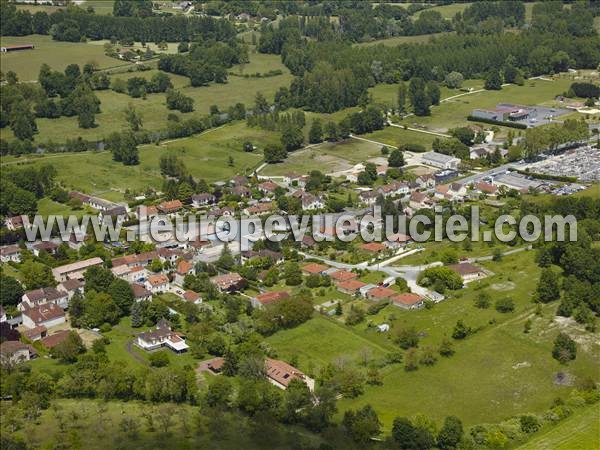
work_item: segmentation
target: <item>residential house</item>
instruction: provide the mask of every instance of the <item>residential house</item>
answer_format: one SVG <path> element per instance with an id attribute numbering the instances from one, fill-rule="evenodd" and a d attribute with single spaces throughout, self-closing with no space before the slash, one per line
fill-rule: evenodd
<path id="1" fill-rule="evenodd" d="M 376 191 L 377 192 L 385 197 L 393 196 L 404 195 L 409 193 L 409 187 L 407 184 L 398 182 L 393 182 L 379 187 Z"/>
<path id="2" fill-rule="evenodd" d="M 301 268 L 303 274 L 306 275 L 320 275 L 322 274 L 330 268 L 328 266 L 316 263 L 310 263 L 305 265 Z"/>
<path id="3" fill-rule="evenodd" d="M 489 196 L 496 196 L 498 189 L 497 187 L 490 183 L 489 183 L 482 181 L 475 185 L 475 189 L 480 192 Z"/>
<path id="4" fill-rule="evenodd" d="M 70 301 L 75 293 L 78 292 L 83 295 L 85 283 L 81 280 L 75 279 L 71 279 L 65 281 L 58 284 L 57 290 L 66 294 L 67 296 L 67 303 Z"/>
<path id="5" fill-rule="evenodd" d="M 155 350 L 165 346 L 176 353 L 184 353 L 189 347 L 185 341 L 183 335 L 172 330 L 169 324 L 165 319 L 161 319 L 157 324 L 155 329 L 147 332 L 143 332 L 137 335 L 136 345 L 144 350 L 149 351 Z"/>
<path id="6" fill-rule="evenodd" d="M 265 195 L 274 195 L 276 190 L 281 187 L 280 186 L 272 181 L 269 181 L 271 180 L 258 184 L 258 190 Z"/>
<path id="7" fill-rule="evenodd" d="M 447 267 L 460 275 L 465 283 L 478 279 L 483 278 L 487 276 L 487 272 L 483 269 L 468 262 L 450 265 Z"/>
<path id="8" fill-rule="evenodd" d="M 249 260 L 256 258 L 265 258 L 270 260 L 272 264 L 277 264 L 284 263 L 285 259 L 282 253 L 274 251 L 267 249 L 262 249 L 257 251 L 252 250 L 246 251 L 241 251 L 241 262 L 244 263 Z"/>
<path id="9" fill-rule="evenodd" d="M 416 183 L 419 189 L 429 189 L 435 187 L 435 177 L 431 174 L 424 174 L 419 176 L 415 179 L 415 183 Z"/>
<path id="10" fill-rule="evenodd" d="M 158 211 L 157 206 L 153 205 L 151 206 L 143 205 L 139 205 L 136 210 L 135 214 L 137 218 L 141 220 L 144 219 L 149 220 L 157 216 L 158 215 Z"/>
<path id="11" fill-rule="evenodd" d="M 452 183 L 450 184 L 443 184 L 436 186 L 435 198 L 448 200 L 450 201 L 463 200 L 467 193 L 467 190 L 465 186 L 459 183 Z"/>
<path id="12" fill-rule="evenodd" d="M 199 193 L 201 194 L 196 194 L 191 197 L 192 202 L 192 206 L 195 208 L 199 208 L 203 206 L 210 205 L 214 204 L 216 202 L 216 198 L 213 194 L 207 193 Z"/>
<path id="13" fill-rule="evenodd" d="M 173 215 L 179 211 L 183 208 L 183 204 L 180 200 L 176 199 L 176 200 L 167 201 L 160 203 L 157 207 L 157 211 L 162 214 L 169 215 Z"/>
<path id="14" fill-rule="evenodd" d="M 392 248 L 401 248 L 405 246 L 413 240 L 409 235 L 407 235 L 400 233 L 394 233 L 386 236 L 386 240 L 384 243 L 387 247 Z"/>
<path id="15" fill-rule="evenodd" d="M 98 215 L 99 223 L 109 223 L 108 220 L 112 221 L 113 226 L 118 226 L 122 225 L 124 221 L 128 219 L 128 215 L 127 211 L 125 207 L 121 205 L 117 205 L 105 210 L 101 210 Z"/>
<path id="16" fill-rule="evenodd" d="M 259 294 L 251 298 L 252 305 L 256 308 L 262 308 L 263 306 L 270 305 L 276 303 L 281 300 L 286 299 L 290 297 L 288 292 L 284 291 L 272 291 Z"/>
<path id="17" fill-rule="evenodd" d="M 333 282 L 336 283 L 342 282 L 354 279 L 358 277 L 357 273 L 342 269 L 340 270 L 336 270 L 328 275 L 330 276 L 330 277 Z"/>
<path id="18" fill-rule="evenodd" d="M 265 368 L 268 381 L 277 387 L 284 390 L 288 387 L 291 381 L 295 379 L 299 379 L 305 383 L 311 392 L 314 391 L 315 381 L 299 370 L 284 361 L 266 358 L 265 363 Z"/>
<path id="19" fill-rule="evenodd" d="M 489 154 L 486 148 L 482 147 L 477 147 L 475 148 L 471 148 L 469 153 L 470 157 L 471 160 L 484 158 Z"/>
<path id="20" fill-rule="evenodd" d="M 47 329 L 45 326 L 41 325 L 42 326 L 35 327 L 31 329 L 24 330 L 21 334 L 26 338 L 31 341 L 35 341 L 40 340 L 45 337 L 46 337 L 47 333 Z"/>
<path id="21" fill-rule="evenodd" d="M 232 180 L 232 185 L 235 186 L 246 186 L 250 183 L 249 182 L 248 178 L 244 176 L 238 175 L 239 176 L 235 176 Z"/>
<path id="22" fill-rule="evenodd" d="M 432 151 L 423 154 L 421 159 L 424 164 L 443 169 L 451 169 L 456 170 L 460 163 L 460 159 L 455 157 Z"/>
<path id="23" fill-rule="evenodd" d="M 210 278 L 210 281 L 222 292 L 233 292 L 238 291 L 244 288 L 246 284 L 245 279 L 237 273 L 231 272 L 226 274 L 215 276 Z"/>
<path id="24" fill-rule="evenodd" d="M 370 243 L 365 243 L 360 245 L 359 248 L 370 253 L 374 253 L 375 254 L 381 252 L 387 248 L 382 244 L 377 242 L 368 242 Z"/>
<path id="25" fill-rule="evenodd" d="M 21 261 L 21 248 L 17 245 L 11 245 L 0 248 L 0 261 L 3 263 L 11 262 L 20 263 Z"/>
<path id="26" fill-rule="evenodd" d="M 174 280 L 174 284 L 181 286 L 183 286 L 185 277 L 186 275 L 193 274 L 194 270 L 193 264 L 186 260 L 182 258 L 177 264 L 175 272 Z"/>
<path id="27" fill-rule="evenodd" d="M 145 287 L 154 294 L 165 292 L 169 290 L 169 278 L 164 274 L 160 273 L 153 275 L 149 276 L 145 283 Z"/>
<path id="28" fill-rule="evenodd" d="M 90 267 L 103 264 L 103 260 L 99 257 L 92 258 L 61 266 L 52 269 L 53 274 L 56 280 L 56 281 L 60 282 L 75 278 L 78 279 L 83 279 L 83 273 Z"/>
<path id="29" fill-rule="evenodd" d="M 149 271 L 142 265 L 134 266 L 125 265 L 119 265 L 111 269 L 114 276 L 124 280 L 130 283 L 140 282 L 146 279 L 149 275 Z"/>
<path id="30" fill-rule="evenodd" d="M 23 325 L 29 329 L 44 325 L 47 329 L 63 323 L 66 321 L 63 309 L 59 306 L 53 303 L 48 303 L 26 309 L 22 312 Z"/>
<path id="31" fill-rule="evenodd" d="M 46 287 L 25 292 L 22 297 L 21 302 L 18 306 L 18 310 L 22 311 L 42 305 L 49 304 L 55 304 L 65 310 L 68 306 L 68 294 L 53 287 Z"/>
<path id="32" fill-rule="evenodd" d="M 302 176 L 298 174 L 294 173 L 288 173 L 283 176 L 283 183 L 289 187 L 290 186 L 294 185 L 298 186 L 298 183 Z"/>
<path id="33" fill-rule="evenodd" d="M 5 225 L 7 229 L 11 231 L 15 231 L 21 228 L 23 228 L 24 224 L 24 217 L 27 217 L 22 215 L 18 215 L 16 216 L 9 217 L 5 219 Z"/>
<path id="34" fill-rule="evenodd" d="M 50 241 L 43 241 L 36 243 L 32 246 L 32 250 L 35 256 L 40 256 L 40 253 L 43 251 L 51 255 L 55 255 L 58 249 L 59 245 L 54 242 Z"/>
<path id="35" fill-rule="evenodd" d="M 59 330 L 54 333 L 43 338 L 40 341 L 43 346 L 48 349 L 51 349 L 55 347 L 66 340 L 70 334 L 70 330 Z"/>
<path id="36" fill-rule="evenodd" d="M 366 294 L 366 298 L 370 300 L 377 301 L 388 299 L 398 293 L 393 289 L 381 286 L 377 286 L 369 290 Z"/>
<path id="37" fill-rule="evenodd" d="M 272 210 L 274 206 L 273 202 L 260 202 L 248 207 L 243 211 L 244 215 L 251 216 L 256 216 L 268 213 Z"/>
<path id="38" fill-rule="evenodd" d="M 132 283 L 132 287 L 134 296 L 134 300 L 139 302 L 142 301 L 151 301 L 152 299 L 152 292 L 147 289 L 146 288 L 146 287 L 141 284 L 137 283 Z"/>
<path id="39" fill-rule="evenodd" d="M 376 167 L 376 171 L 378 176 L 385 176 L 387 172 L 388 168 L 388 165 L 386 164 L 382 165 L 380 165 Z"/>
<path id="40" fill-rule="evenodd" d="M 231 188 L 231 193 L 238 196 L 242 198 L 247 198 L 251 197 L 252 193 L 252 192 L 247 186 L 243 185 L 236 185 Z"/>
<path id="41" fill-rule="evenodd" d="M 392 303 L 395 306 L 405 309 L 416 309 L 421 308 L 424 304 L 425 298 L 417 294 L 411 293 L 402 293 L 391 297 Z"/>
<path id="42" fill-rule="evenodd" d="M 70 249 L 77 251 L 79 251 L 85 244 L 85 240 L 86 236 L 84 232 L 84 234 L 80 234 L 78 235 L 74 233 L 71 233 L 67 242 Z"/>
<path id="43" fill-rule="evenodd" d="M 335 283 L 337 287 L 338 291 L 353 296 L 358 294 L 363 287 L 367 286 L 367 284 L 355 279 L 350 279 L 350 280 L 338 282 Z"/>
<path id="44" fill-rule="evenodd" d="M 371 206 L 375 204 L 377 200 L 377 197 L 380 195 L 378 191 L 368 190 L 370 191 L 364 191 L 360 192 L 358 196 L 361 202 L 368 206 Z"/>
<path id="45" fill-rule="evenodd" d="M 187 290 L 183 292 L 182 297 L 185 301 L 197 305 L 202 303 L 202 299 L 200 295 L 199 294 L 195 292 L 190 290 Z"/>
<path id="46" fill-rule="evenodd" d="M 433 203 L 429 197 L 425 194 L 421 192 L 414 192 L 410 194 L 409 203 L 409 207 L 413 210 L 417 210 L 427 208 L 431 208 L 433 205 Z"/>
<path id="47" fill-rule="evenodd" d="M 309 193 L 304 193 L 301 198 L 302 210 L 315 210 L 324 208 L 325 204 L 321 198 L 317 196 L 313 195 Z"/>
<path id="48" fill-rule="evenodd" d="M 301 247 L 304 248 L 311 248 L 315 246 L 316 244 L 316 242 L 313 237 L 308 235 L 304 235 L 301 242 Z"/>
<path id="49" fill-rule="evenodd" d="M 158 251 L 143 252 L 145 253 L 126 255 L 112 259 L 112 265 L 113 269 L 120 266 L 126 266 L 130 268 L 139 266 L 143 267 L 149 265 L 152 261 L 156 259 L 161 259 Z"/>
<path id="50" fill-rule="evenodd" d="M 32 346 L 23 343 L 19 341 L 5 341 L 0 344 L 0 360 L 3 367 L 14 364 L 18 364 L 29 360 L 37 355 L 36 351 L 34 350 Z"/>
<path id="51" fill-rule="evenodd" d="M 359 295 L 363 297 L 366 297 L 369 291 L 376 288 L 377 286 L 373 284 L 365 284 L 365 285 L 359 288 Z"/>

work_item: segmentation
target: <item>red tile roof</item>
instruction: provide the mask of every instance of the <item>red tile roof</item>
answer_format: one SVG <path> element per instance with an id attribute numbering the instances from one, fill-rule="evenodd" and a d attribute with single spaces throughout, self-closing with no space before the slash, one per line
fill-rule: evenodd
<path id="1" fill-rule="evenodd" d="M 59 318 L 65 316 L 64 310 L 52 302 L 32 308 L 30 308 L 24 311 L 23 314 L 29 317 L 35 324 L 39 324 L 43 322 Z"/>
<path id="2" fill-rule="evenodd" d="M 363 287 L 367 285 L 367 284 L 360 281 L 358 280 L 352 279 L 350 280 L 344 281 L 337 283 L 338 288 L 348 291 L 356 291 Z"/>
<path id="3" fill-rule="evenodd" d="M 388 298 L 395 295 L 396 293 L 397 292 L 392 289 L 384 287 L 376 287 L 368 291 L 368 296 L 371 297 L 378 299 L 383 299 Z"/>
<path id="4" fill-rule="evenodd" d="M 358 277 L 358 274 L 355 273 L 350 271 L 344 270 L 339 270 L 335 272 L 330 274 L 331 279 L 338 282 L 347 281 Z"/>
<path id="5" fill-rule="evenodd" d="M 255 297 L 261 304 L 265 305 L 274 303 L 278 301 L 289 297 L 289 293 L 285 291 L 270 291 L 272 292 L 267 292 L 260 294 Z"/>
<path id="6" fill-rule="evenodd" d="M 411 306 L 423 301 L 423 297 L 413 293 L 401 293 L 390 298 L 395 303 L 397 303 L 408 306 Z"/>
<path id="7" fill-rule="evenodd" d="M 45 347 L 50 349 L 61 343 L 65 341 L 69 335 L 70 331 L 68 330 L 60 330 L 46 337 L 41 339 L 41 342 Z"/>
<path id="8" fill-rule="evenodd" d="M 360 245 L 360 248 L 367 251 L 372 252 L 374 253 L 379 252 L 385 249 L 385 247 L 383 244 L 375 242 L 371 242 L 364 244 Z"/>
<path id="9" fill-rule="evenodd" d="M 315 263 L 310 263 L 302 267 L 302 271 L 311 274 L 319 274 L 324 271 L 328 270 L 329 267 L 321 264 Z"/>

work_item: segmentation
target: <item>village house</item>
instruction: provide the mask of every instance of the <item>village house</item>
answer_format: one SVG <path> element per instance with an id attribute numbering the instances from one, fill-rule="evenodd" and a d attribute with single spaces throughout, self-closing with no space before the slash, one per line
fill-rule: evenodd
<path id="1" fill-rule="evenodd" d="M 176 268 L 173 283 L 179 286 L 183 286 L 185 277 L 187 275 L 194 274 L 194 265 L 186 260 L 182 259 L 177 264 Z"/>
<path id="2" fill-rule="evenodd" d="M 367 284 L 355 279 L 350 279 L 350 280 L 338 282 L 335 283 L 337 287 L 338 291 L 352 296 L 356 295 L 360 293 L 360 289 L 368 285 Z"/>
<path id="3" fill-rule="evenodd" d="M 405 309 L 416 309 L 421 308 L 424 304 L 424 297 L 417 294 L 411 293 L 403 293 L 390 297 L 393 305 Z"/>
<path id="4" fill-rule="evenodd" d="M 99 222 L 102 224 L 112 222 L 113 226 L 118 226 L 122 225 L 124 221 L 128 220 L 128 215 L 127 211 L 125 207 L 121 205 L 116 205 L 111 208 L 105 210 L 101 210 L 98 215 Z"/>
<path id="5" fill-rule="evenodd" d="M 265 258 L 270 260 L 272 264 L 277 264 L 284 263 L 285 259 L 282 253 L 274 251 L 267 249 L 262 249 L 257 251 L 253 250 L 243 251 L 241 253 L 241 262 L 244 263 L 250 260 L 257 258 Z"/>
<path id="6" fill-rule="evenodd" d="M 3 263 L 11 262 L 20 263 L 21 261 L 21 248 L 17 245 L 11 245 L 0 248 L 0 261 Z"/>
<path id="7" fill-rule="evenodd" d="M 379 286 L 369 290 L 365 295 L 367 299 L 374 301 L 378 301 L 388 299 L 398 293 L 397 291 L 383 286 Z"/>
<path id="8" fill-rule="evenodd" d="M 40 340 L 41 344 L 46 348 L 50 350 L 66 340 L 70 334 L 70 330 L 59 330 L 52 334 L 44 337 Z"/>
<path id="9" fill-rule="evenodd" d="M 156 350 L 162 347 L 166 347 L 177 353 L 184 353 L 189 347 L 185 341 L 183 335 L 172 330 L 170 325 L 165 319 L 161 319 L 157 324 L 155 329 L 147 332 L 143 332 L 137 335 L 136 345 L 142 349 L 148 351 Z"/>
<path id="10" fill-rule="evenodd" d="M 375 254 L 381 252 L 387 248 L 382 244 L 377 242 L 368 242 L 370 243 L 366 243 L 359 245 L 359 248 L 364 251 Z"/>
<path id="11" fill-rule="evenodd" d="M 63 292 L 53 287 L 46 287 L 25 292 L 22 297 L 21 301 L 18 306 L 18 310 L 22 311 L 42 305 L 49 304 L 54 304 L 64 309 L 68 308 L 68 296 L 66 292 Z"/>
<path id="12" fill-rule="evenodd" d="M 435 187 L 435 178 L 433 175 L 429 174 L 425 174 L 418 176 L 415 180 L 415 182 L 419 189 L 429 189 Z"/>
<path id="13" fill-rule="evenodd" d="M 41 325 L 30 329 L 25 330 L 20 334 L 29 340 L 32 341 L 36 341 L 40 340 L 45 337 L 46 337 L 47 333 L 47 329 L 45 326 Z"/>
<path id="14" fill-rule="evenodd" d="M 249 184 L 249 182 L 248 178 L 244 176 L 238 175 L 239 176 L 235 176 L 232 180 L 232 185 L 235 186 L 245 186 Z"/>
<path id="15" fill-rule="evenodd" d="M 412 242 L 412 238 L 408 235 L 400 233 L 394 233 L 386 236 L 386 240 L 382 243 L 387 247 L 396 249 L 405 247 L 408 243 Z"/>
<path id="16" fill-rule="evenodd" d="M 216 198 L 213 194 L 207 193 L 199 193 L 201 194 L 196 194 L 191 197 L 192 202 L 192 206 L 195 208 L 200 208 L 200 207 L 214 204 L 216 202 Z"/>
<path id="17" fill-rule="evenodd" d="M 409 207 L 413 210 L 417 210 L 427 208 L 431 208 L 433 205 L 433 203 L 429 197 L 425 194 L 421 192 L 414 192 L 410 195 L 409 202 Z"/>
<path id="18" fill-rule="evenodd" d="M 422 155 L 421 159 L 424 164 L 443 169 L 450 169 L 457 170 L 460 163 L 460 159 L 455 157 L 432 151 L 431 152 L 427 152 Z"/>
<path id="19" fill-rule="evenodd" d="M 360 201 L 366 205 L 371 206 L 375 204 L 377 200 L 377 197 L 380 195 L 379 192 L 371 190 L 367 190 L 369 191 L 364 191 L 360 192 L 358 196 Z"/>
<path id="20" fill-rule="evenodd" d="M 387 184 L 379 187 L 376 191 L 377 192 L 385 197 L 393 196 L 404 195 L 409 193 L 409 187 L 406 183 L 394 182 L 393 183 Z"/>
<path id="21" fill-rule="evenodd" d="M 290 297 L 288 292 L 284 291 L 272 291 L 259 294 L 251 298 L 251 302 L 254 308 L 262 308 L 263 306 L 270 305 L 276 303 L 281 300 L 286 299 Z"/>
<path id="22" fill-rule="evenodd" d="M 38 355 L 32 346 L 23 343 L 19 341 L 5 341 L 0 344 L 0 360 L 3 367 L 10 365 L 18 364 L 29 360 Z"/>
<path id="23" fill-rule="evenodd" d="M 246 284 L 245 279 L 238 274 L 239 273 L 231 272 L 229 273 L 215 276 L 210 278 L 210 281 L 222 292 L 235 292 L 240 290 L 244 288 Z"/>
<path id="24" fill-rule="evenodd" d="M 136 266 L 123 265 L 119 265 L 111 269 L 114 276 L 124 280 L 130 283 L 139 282 L 144 280 L 149 276 L 149 272 L 144 266 L 140 265 Z"/>
<path id="25" fill-rule="evenodd" d="M 267 195 L 274 195 L 276 191 L 280 186 L 272 181 L 269 181 L 271 180 L 258 184 L 258 189 L 262 194 Z"/>
<path id="26" fill-rule="evenodd" d="M 492 184 L 482 181 L 478 183 L 473 187 L 477 190 L 477 191 L 484 194 L 488 196 L 496 196 L 497 192 L 498 192 L 498 188 Z"/>
<path id="27" fill-rule="evenodd" d="M 158 215 L 158 211 L 157 206 L 154 205 L 150 206 L 143 205 L 139 205 L 136 209 L 135 214 L 137 218 L 141 220 L 144 219 L 149 220 L 157 216 Z"/>
<path id="28" fill-rule="evenodd" d="M 61 266 L 52 269 L 52 272 L 56 280 L 56 281 L 60 282 L 75 278 L 76 279 L 83 279 L 83 273 L 90 267 L 103 264 L 103 260 L 99 257 L 92 258 Z"/>
<path id="29" fill-rule="evenodd" d="M 274 205 L 273 202 L 260 202 L 255 204 L 244 209 L 243 213 L 248 216 L 252 216 L 265 214 L 271 211 Z"/>
<path id="30" fill-rule="evenodd" d="M 167 201 L 160 203 L 157 207 L 157 211 L 162 214 L 172 216 L 183 208 L 183 203 L 179 200 L 175 200 Z"/>
<path id="31" fill-rule="evenodd" d="M 147 289 L 146 288 L 146 287 L 141 284 L 137 283 L 134 283 L 130 286 L 132 286 L 134 296 L 134 300 L 138 302 L 143 301 L 151 301 L 152 299 L 152 292 Z"/>
<path id="32" fill-rule="evenodd" d="M 301 269 L 303 275 L 320 275 L 327 271 L 329 268 L 328 266 L 316 263 L 311 263 L 304 265 Z"/>
<path id="33" fill-rule="evenodd" d="M 466 187 L 459 183 L 452 183 L 450 184 L 444 184 L 436 186 L 435 198 L 448 200 L 453 201 L 459 200 L 463 200 L 467 193 Z"/>
<path id="34" fill-rule="evenodd" d="M 53 303 L 47 303 L 32 308 L 26 309 L 22 312 L 23 325 L 27 328 L 31 329 L 42 325 L 49 328 L 66 322 L 64 310 L 59 306 Z"/>
<path id="35" fill-rule="evenodd" d="M 354 279 L 358 277 L 357 273 L 346 270 L 340 269 L 342 270 L 334 270 L 336 271 L 330 273 L 329 275 L 331 279 L 334 283 L 342 282 Z"/>
<path id="36" fill-rule="evenodd" d="M 252 196 L 252 192 L 247 186 L 243 185 L 236 185 L 231 188 L 231 194 L 236 195 L 242 198 L 248 198 Z"/>
<path id="37" fill-rule="evenodd" d="M 450 265 L 447 267 L 460 275 L 465 283 L 478 279 L 486 277 L 487 273 L 483 269 L 468 262 Z"/>
<path id="38" fill-rule="evenodd" d="M 485 148 L 481 147 L 470 148 L 469 156 L 471 160 L 479 159 L 484 158 L 488 155 L 488 151 Z"/>
<path id="39" fill-rule="evenodd" d="M 154 294 L 165 292 L 169 291 L 169 278 L 164 274 L 160 273 L 149 276 L 145 283 L 145 287 Z"/>
<path id="40" fill-rule="evenodd" d="M 9 217 L 5 219 L 5 225 L 7 229 L 11 231 L 15 231 L 21 228 L 23 228 L 24 224 L 24 218 L 27 217 L 22 215 L 19 215 L 15 216 Z"/>
<path id="41" fill-rule="evenodd" d="M 378 176 L 385 176 L 387 172 L 388 168 L 388 165 L 386 164 L 382 165 L 380 165 L 376 167 L 376 172 Z"/>
<path id="42" fill-rule="evenodd" d="M 200 295 L 199 294 L 195 292 L 190 290 L 187 290 L 183 292 L 182 297 L 186 302 L 198 305 L 202 303 L 202 299 Z"/>
<path id="43" fill-rule="evenodd" d="M 315 381 L 294 367 L 284 361 L 266 358 L 265 363 L 266 374 L 269 382 L 281 389 L 285 390 L 293 379 L 298 379 L 304 382 L 312 393 L 314 391 Z"/>
<path id="44" fill-rule="evenodd" d="M 60 283 L 57 286 L 57 290 L 66 294 L 67 296 L 67 300 L 69 303 L 75 293 L 78 292 L 83 295 L 85 285 L 84 281 L 76 279 L 71 279 Z"/>
<path id="45" fill-rule="evenodd" d="M 84 233 L 80 234 L 72 233 L 70 235 L 67 243 L 70 249 L 77 251 L 79 251 L 85 244 L 86 234 Z"/>
<path id="46" fill-rule="evenodd" d="M 141 266 L 145 266 L 149 265 L 152 261 L 156 259 L 160 259 L 158 251 L 143 252 L 145 253 L 126 255 L 112 259 L 112 265 L 113 269 L 122 266 L 126 266 L 130 268 L 135 267 Z"/>
<path id="47" fill-rule="evenodd" d="M 32 250 L 34 255 L 39 257 L 41 252 L 44 251 L 51 255 L 55 255 L 58 249 L 59 245 L 54 242 L 50 241 L 43 241 L 36 243 L 32 246 Z"/>
<path id="48" fill-rule="evenodd" d="M 315 210 L 324 208 L 325 204 L 321 198 L 313 195 L 309 193 L 304 193 L 301 197 L 302 210 Z"/>

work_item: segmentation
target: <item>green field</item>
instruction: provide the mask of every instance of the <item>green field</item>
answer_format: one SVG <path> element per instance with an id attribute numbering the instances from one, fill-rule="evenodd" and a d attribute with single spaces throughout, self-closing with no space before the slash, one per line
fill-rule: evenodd
<path id="1" fill-rule="evenodd" d="M 597 449 L 600 441 L 600 409 L 597 404 L 576 412 L 571 416 L 566 419 L 555 426 L 541 432 L 526 444 L 518 448 L 521 450 L 588 450 Z"/>
<path id="2" fill-rule="evenodd" d="M 346 327 L 318 317 L 295 329 L 277 333 L 267 340 L 282 356 L 298 354 L 300 367 L 306 369 L 309 360 L 320 367 L 324 362 L 359 350 L 364 346 L 365 338 L 387 349 L 394 346 L 390 334 L 375 333 L 366 324 L 390 323 L 393 329 L 412 326 L 421 334 L 420 347 L 431 346 L 436 349 L 444 337 L 450 335 L 456 321 L 460 319 L 478 332 L 463 341 L 454 341 L 456 354 L 449 358 L 440 358 L 433 367 L 421 366 L 416 372 L 406 372 L 400 364 L 382 368 L 383 386 L 366 386 L 365 394 L 355 399 L 341 399 L 339 411 L 372 404 L 388 431 L 394 416 L 410 416 L 422 412 L 440 423 L 445 415 L 455 414 L 467 425 L 498 422 L 519 413 L 545 411 L 557 396 L 566 396 L 572 388 L 554 385 L 553 378 L 557 372 L 566 370 L 577 378 L 588 376 L 597 377 L 598 361 L 594 354 L 593 337 L 575 328 L 570 330 L 583 338 L 576 360 L 567 367 L 561 366 L 550 356 L 553 339 L 557 332 L 557 324 L 551 320 L 556 304 L 545 305 L 542 318 L 532 314 L 535 308 L 531 301 L 539 269 L 535 264 L 533 251 L 504 257 L 500 262 L 483 263 L 496 274 L 481 282 L 494 300 L 511 295 L 517 307 L 513 313 L 501 314 L 492 307 L 478 310 L 472 303 L 479 291 L 475 282 L 429 310 L 405 311 L 389 306 L 356 327 Z M 523 334 L 523 324 L 529 318 L 534 321 L 530 334 Z"/>
<path id="3" fill-rule="evenodd" d="M 80 136 L 85 139 L 94 140 L 108 136 L 111 132 L 129 129 L 124 117 L 124 110 L 130 104 L 137 108 L 142 117 L 144 129 L 165 129 L 167 124 L 167 115 L 172 112 L 166 108 L 165 94 L 149 94 L 146 99 L 135 98 L 109 90 L 95 92 L 101 103 L 101 113 L 96 115 L 97 128 L 79 129 L 77 117 L 63 117 L 56 119 L 36 119 L 39 132 L 34 139 L 39 142 L 53 141 L 64 142 L 65 136 L 74 137 Z M 230 106 L 242 101 L 248 109 L 252 106 L 257 92 L 261 91 L 270 102 L 273 98 L 275 93 L 281 86 L 289 86 L 292 76 L 282 63 L 279 56 L 252 53 L 248 64 L 231 68 L 234 73 L 250 74 L 259 71 L 263 73 L 269 70 L 281 69 L 285 74 L 266 78 L 245 78 L 238 76 L 230 76 L 227 84 L 214 84 L 204 87 L 191 87 L 187 77 L 169 74 L 175 87 L 195 100 L 195 112 L 180 114 L 183 118 L 208 114 L 211 105 L 217 105 L 223 112 Z M 111 75 L 112 79 L 127 79 L 134 76 L 151 77 L 157 70 L 128 72 Z M 83 44 L 75 44 L 57 43 L 67 45 L 84 46 L 87 52 L 100 55 L 114 64 L 120 64 L 117 60 L 103 56 L 102 46 Z M 57 62 L 55 68 L 64 68 L 68 63 L 75 62 L 83 64 L 91 58 L 77 60 L 65 54 L 60 66 Z M 36 79 L 42 59 L 34 62 L 27 62 L 28 70 L 32 71 L 32 77 Z M 2 139 L 12 139 L 12 133 L 8 127 L 1 130 Z M 24 56 L 25 52 L 18 54 L 10 54 L 2 57 Z M 3 71 L 6 71 L 3 58 Z M 12 70 L 17 70 L 13 65 Z"/>
<path id="4" fill-rule="evenodd" d="M 56 167 L 59 180 L 68 188 L 101 195 L 105 198 L 115 200 L 121 199 L 125 189 L 142 191 L 149 187 L 160 189 L 162 184 L 159 166 L 160 156 L 168 152 L 175 153 L 183 160 L 191 174 L 198 179 L 203 178 L 209 182 L 225 180 L 238 173 L 254 168 L 262 159 L 262 150 L 266 144 L 280 141 L 277 134 L 246 127 L 245 123 L 239 122 L 214 129 L 193 137 L 166 142 L 159 146 L 153 145 L 139 146 L 140 164 L 136 166 L 127 166 L 113 161 L 110 152 L 90 152 L 55 154 L 44 156 L 20 158 L 6 157 L 1 161 L 6 164 L 24 164 L 29 163 L 37 165 L 51 163 Z M 259 149 L 252 153 L 242 152 L 242 144 L 248 139 Z M 234 166 L 230 167 L 227 162 L 230 155 L 234 158 Z M 108 195 L 108 191 L 114 191 L 112 195 Z"/>
<path id="5" fill-rule="evenodd" d="M 440 38 L 453 33 L 440 32 L 442 33 L 424 34 L 425 35 L 408 36 L 397 36 L 385 39 L 381 39 L 363 43 L 355 44 L 355 46 L 362 47 L 368 47 L 380 44 L 387 46 L 395 46 L 403 44 L 428 42 L 432 38 L 436 37 Z"/>
<path id="6" fill-rule="evenodd" d="M 436 11 L 440 13 L 442 17 L 448 19 L 452 19 L 456 14 L 456 13 L 464 11 L 466 7 L 470 5 L 470 3 L 455 3 L 447 5 L 438 6 L 431 8 L 426 9 L 426 11 Z M 414 17 L 418 17 L 422 11 L 418 11 L 420 12 L 415 13 Z"/>
<path id="7" fill-rule="evenodd" d="M 16 73 L 20 81 L 37 80 L 40 66 L 45 63 L 55 70 L 63 70 L 68 65 L 74 63 L 82 66 L 87 63 L 95 63 L 100 69 L 131 64 L 105 55 L 103 47 L 99 45 L 93 45 L 86 43 L 76 43 L 55 41 L 48 35 L 32 35 L 21 37 L 2 37 L 0 41 L 2 45 L 14 45 L 33 44 L 36 49 L 7 53 L 3 53 L 0 57 L 0 64 L 4 73 L 11 70 Z"/>

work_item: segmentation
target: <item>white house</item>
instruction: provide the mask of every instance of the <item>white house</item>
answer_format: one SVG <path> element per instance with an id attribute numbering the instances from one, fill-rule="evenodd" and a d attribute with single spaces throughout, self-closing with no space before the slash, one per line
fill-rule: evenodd
<path id="1" fill-rule="evenodd" d="M 30 345 L 17 341 L 5 341 L 0 344 L 0 360 L 3 366 L 9 364 L 16 364 L 27 361 L 36 356 L 36 352 Z"/>
<path id="2" fill-rule="evenodd" d="M 148 278 L 145 282 L 145 288 L 154 294 L 169 291 L 169 281 L 168 277 L 164 274 L 156 274 L 148 277 Z"/>
<path id="3" fill-rule="evenodd" d="M 155 330 L 138 334 L 136 341 L 136 345 L 147 351 L 151 351 L 163 347 L 167 347 L 177 353 L 185 352 L 189 347 L 182 335 L 176 332 L 172 331 L 170 326 L 165 319 L 161 319 L 157 324 Z"/>
<path id="4" fill-rule="evenodd" d="M 0 261 L 3 263 L 11 262 L 20 263 L 21 261 L 21 250 L 18 245 L 11 245 L 4 247 L 0 248 Z"/>
<path id="5" fill-rule="evenodd" d="M 48 328 L 65 323 L 65 314 L 62 308 L 53 303 L 48 303 L 28 309 L 22 312 L 23 325 L 27 328 L 31 329 L 40 326 L 44 326 Z"/>
<path id="6" fill-rule="evenodd" d="M 47 304 L 53 304 L 58 306 L 63 309 L 68 308 L 68 294 L 65 292 L 52 287 L 46 287 L 28 291 L 23 294 L 21 303 L 19 303 L 18 308 L 21 311 Z"/>
<path id="7" fill-rule="evenodd" d="M 87 268 L 95 265 L 99 265 L 103 263 L 103 260 L 99 257 L 95 257 L 86 260 L 77 262 L 54 268 L 52 271 L 55 278 L 58 282 L 66 281 L 67 279 L 78 278 L 83 278 L 83 274 Z"/>
<path id="8" fill-rule="evenodd" d="M 302 210 L 312 210 L 321 209 L 325 207 L 325 205 L 322 199 L 309 193 L 304 193 L 301 198 L 302 206 Z"/>
<path id="9" fill-rule="evenodd" d="M 194 195 L 191 197 L 192 201 L 192 206 L 195 208 L 199 208 L 199 207 L 208 205 L 213 204 L 216 202 L 216 197 L 213 195 L 209 193 L 202 193 Z"/>

